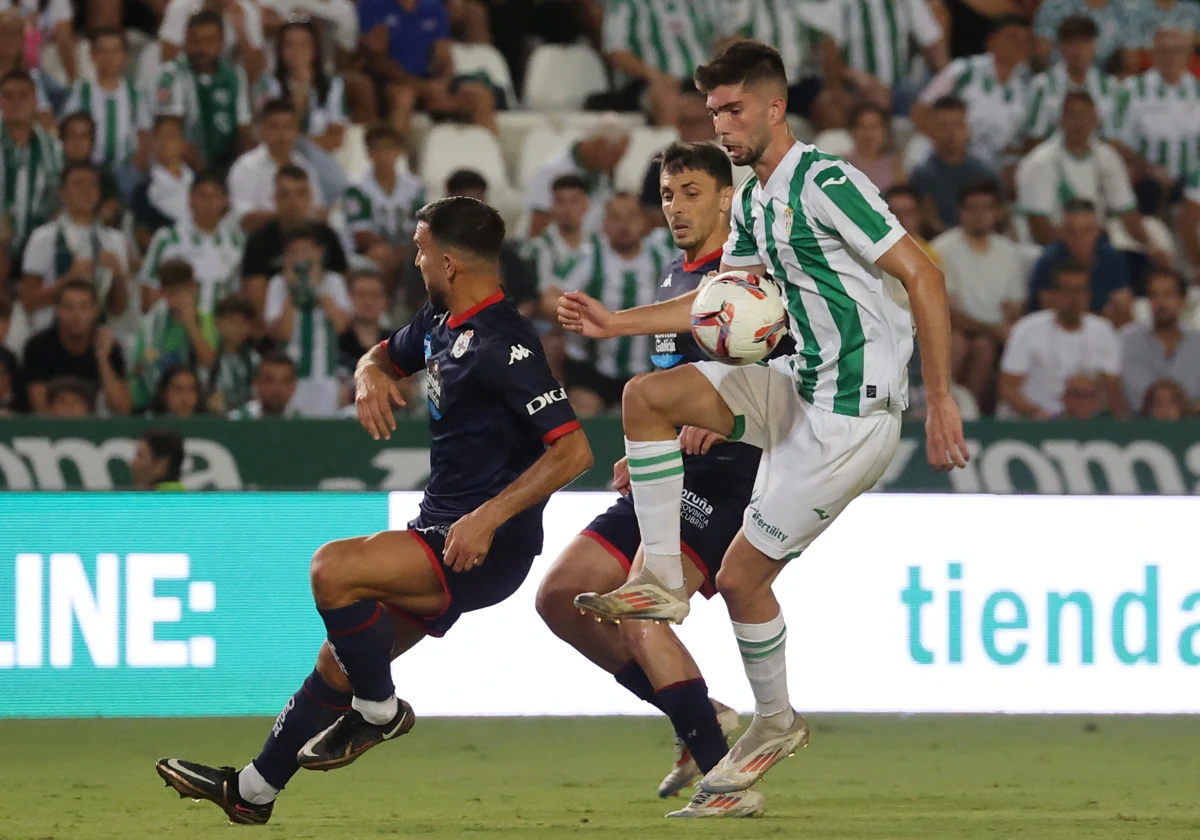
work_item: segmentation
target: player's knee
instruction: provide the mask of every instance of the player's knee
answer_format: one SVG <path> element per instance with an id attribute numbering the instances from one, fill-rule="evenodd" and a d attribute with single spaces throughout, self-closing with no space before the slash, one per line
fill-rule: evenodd
<path id="1" fill-rule="evenodd" d="M 556 566 L 546 576 L 539 587 L 535 600 L 536 610 L 546 625 L 554 630 L 570 618 L 574 597 L 584 590 L 572 582 L 570 573 Z"/>
<path id="2" fill-rule="evenodd" d="M 716 589 L 727 603 L 736 603 L 745 600 L 752 595 L 753 583 L 750 575 L 734 566 L 726 564 L 718 571 L 715 580 Z"/>
<path id="3" fill-rule="evenodd" d="M 329 608 L 337 599 L 342 585 L 340 571 L 345 550 L 344 541 L 331 541 L 323 545 L 314 553 L 310 565 L 310 583 L 315 602 L 319 608 Z"/>
<path id="4" fill-rule="evenodd" d="M 632 378 L 625 384 L 622 395 L 622 410 L 624 415 L 629 416 L 643 415 L 649 413 L 655 413 L 657 408 L 653 385 L 649 374 L 638 374 Z"/>

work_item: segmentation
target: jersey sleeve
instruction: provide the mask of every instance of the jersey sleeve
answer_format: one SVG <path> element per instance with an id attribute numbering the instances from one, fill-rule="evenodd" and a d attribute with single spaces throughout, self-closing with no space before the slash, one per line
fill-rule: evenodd
<path id="1" fill-rule="evenodd" d="M 912 26 L 912 33 L 918 45 L 924 49 L 936 44 L 943 36 L 942 30 L 929 6 L 927 0 L 908 0 Z"/>
<path id="2" fill-rule="evenodd" d="M 736 193 L 732 205 L 729 235 L 723 248 L 722 263 L 730 266 L 741 267 L 757 265 L 761 263 L 757 244 L 752 227 L 752 182 L 748 180 Z"/>
<path id="3" fill-rule="evenodd" d="M 1127 170 L 1119 153 L 1108 144 L 1099 143 L 1095 152 L 1097 157 L 1100 181 L 1103 194 L 1111 205 L 1108 212 L 1115 214 L 1124 214 L 1137 208 L 1137 202 Z"/>
<path id="4" fill-rule="evenodd" d="M 869 264 L 873 264 L 897 242 L 906 235 L 906 231 L 892 213 L 874 185 L 860 172 L 844 162 L 836 162 L 825 167 L 811 176 L 802 191 L 802 203 L 807 214 L 818 228 L 833 229 L 847 246 Z"/>
<path id="5" fill-rule="evenodd" d="M 541 346 L 532 330 L 527 337 L 515 331 L 498 335 L 481 346 L 478 364 L 483 386 L 510 410 L 523 428 L 538 435 L 544 443 L 549 444 L 566 434 L 580 428 L 580 424 L 566 396 L 565 388 L 551 375 Z"/>
<path id="6" fill-rule="evenodd" d="M 158 34 L 158 39 L 181 48 L 184 42 L 186 26 L 190 9 L 189 4 L 183 0 L 172 0 L 165 9 Z"/>
<path id="7" fill-rule="evenodd" d="M 30 236 L 23 255 L 21 270 L 23 275 L 35 275 L 43 278 L 53 271 L 54 256 L 53 249 L 54 235 L 46 235 L 47 231 L 43 229 L 37 229 Z"/>
<path id="8" fill-rule="evenodd" d="M 1049 176 L 1041 162 L 1042 157 L 1037 155 L 1029 155 L 1018 164 L 1016 172 L 1017 210 L 1027 215 L 1050 217 L 1054 215 L 1058 205 L 1055 179 Z"/>
<path id="9" fill-rule="evenodd" d="M 952 61 L 936 74 L 919 96 L 919 101 L 931 105 L 943 96 L 954 94 L 960 89 L 962 79 L 968 74 L 970 69 L 967 60 L 960 58 Z"/>
<path id="10" fill-rule="evenodd" d="M 431 321 L 432 311 L 428 303 L 417 313 L 409 324 L 393 333 L 381 343 L 399 376 L 410 376 L 425 367 L 425 336 Z"/>
<path id="11" fill-rule="evenodd" d="M 229 187 L 229 201 L 232 212 L 238 219 L 252 212 L 266 208 L 260 206 L 255 190 L 255 180 L 246 176 L 247 160 L 242 156 L 233 165 L 230 170 L 228 179 Z"/>
<path id="12" fill-rule="evenodd" d="M 264 320 L 268 323 L 275 321 L 283 314 L 289 292 L 288 284 L 284 276 L 278 275 L 270 279 L 267 288 L 264 306 Z"/>

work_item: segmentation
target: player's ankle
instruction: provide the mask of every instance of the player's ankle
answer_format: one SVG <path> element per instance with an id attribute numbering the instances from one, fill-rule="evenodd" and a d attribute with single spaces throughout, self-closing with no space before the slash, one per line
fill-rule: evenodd
<path id="1" fill-rule="evenodd" d="M 268 783 L 252 762 L 238 773 L 238 791 L 241 798 L 246 802 L 252 805 L 265 805 L 275 800 L 280 791 Z"/>
<path id="2" fill-rule="evenodd" d="M 767 713 L 760 711 L 756 712 L 769 726 L 783 730 L 789 729 L 793 724 L 795 720 L 795 711 L 789 706 L 781 710 L 770 709 Z"/>
<path id="3" fill-rule="evenodd" d="M 367 722 L 376 725 L 382 725 L 392 720 L 399 711 L 399 700 L 394 694 L 384 700 L 378 701 L 368 700 L 355 696 L 351 702 L 352 708 L 359 712 Z"/>

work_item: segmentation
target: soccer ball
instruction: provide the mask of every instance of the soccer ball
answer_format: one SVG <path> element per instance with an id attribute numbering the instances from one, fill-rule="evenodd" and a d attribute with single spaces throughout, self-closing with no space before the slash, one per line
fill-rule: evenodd
<path id="1" fill-rule="evenodd" d="M 778 287 L 771 279 L 740 271 L 729 271 L 703 282 L 691 308 L 692 334 L 698 346 L 713 359 L 731 365 L 752 364 L 767 358 L 787 332 L 786 312 Z"/>

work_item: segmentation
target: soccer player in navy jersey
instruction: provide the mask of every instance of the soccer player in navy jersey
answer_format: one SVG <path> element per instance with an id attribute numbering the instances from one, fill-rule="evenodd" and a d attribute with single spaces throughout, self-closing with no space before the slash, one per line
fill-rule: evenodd
<path id="1" fill-rule="evenodd" d="M 258 756 L 240 771 L 169 758 L 157 762 L 157 773 L 182 796 L 213 801 L 236 823 L 263 824 L 270 818 L 276 796 L 300 767 L 322 770 L 344 767 L 375 745 L 407 733 L 414 723 L 413 709 L 396 695 L 389 663 L 427 635 L 442 636 L 462 613 L 499 603 L 518 589 L 542 546 L 542 513 L 547 498 L 592 466 L 591 450 L 560 385 L 550 375 L 535 328 L 506 300 L 500 285 L 498 260 L 506 229 L 497 211 L 473 198 L 455 197 L 431 203 L 417 212 L 416 256 L 430 299 L 410 324 L 367 353 L 355 373 L 358 420 L 375 439 L 387 439 L 396 427 L 392 405 L 403 405 L 397 382 L 423 369 L 428 393 L 431 436 L 431 474 L 417 518 L 404 530 L 329 542 L 315 551 L 310 572 L 313 596 L 328 633 L 314 670 L 284 707 Z"/>
<path id="2" fill-rule="evenodd" d="M 737 713 L 711 698 L 695 661 L 669 626 L 646 622 L 598 623 L 590 616 L 581 616 L 571 602 L 579 593 L 610 591 L 625 582 L 627 575 L 641 564 L 640 531 L 632 498 L 627 460 L 623 457 L 614 467 L 614 486 L 622 496 L 575 538 L 547 574 L 538 593 L 538 610 L 551 629 L 637 696 L 668 715 L 676 732 L 676 759 L 671 771 L 659 786 L 659 796 L 673 796 L 699 775 L 717 764 L 727 751 L 726 735 L 737 727 Z M 711 597 L 723 555 L 740 528 L 756 476 L 761 450 L 688 426 L 680 433 L 685 451 L 681 532 L 688 591 Z M 673 143 L 662 153 L 660 187 L 663 211 L 677 246 L 685 252 L 666 268 L 656 291 L 656 301 L 663 302 L 694 293 L 707 274 L 718 270 L 729 229 L 733 189 L 731 161 L 721 148 L 707 143 Z M 724 797 L 700 793 L 683 809 L 668 816 L 750 816 L 762 811 L 762 795 L 749 789 Z M 651 362 L 660 370 L 706 358 L 689 333 L 655 335 Z M 638 326 L 639 318 L 626 321 L 624 312 L 604 312 L 610 335 L 623 335 L 624 325 Z M 567 293 L 560 307 L 587 299 L 595 313 L 602 305 L 582 293 Z"/>

